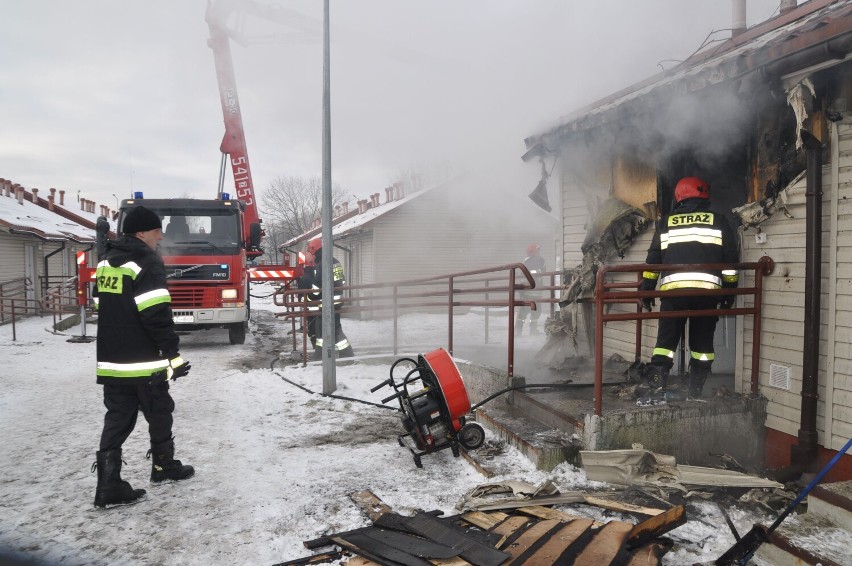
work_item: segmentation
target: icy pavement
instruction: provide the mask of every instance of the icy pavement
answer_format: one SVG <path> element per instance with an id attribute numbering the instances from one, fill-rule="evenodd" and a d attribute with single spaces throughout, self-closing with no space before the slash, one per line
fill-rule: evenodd
<path id="1" fill-rule="evenodd" d="M 123 478 L 149 492 L 137 505 L 100 510 L 92 506 L 97 475 L 91 472 L 103 420 L 102 393 L 94 378 L 95 344 L 68 343 L 67 338 L 80 332 L 79 326 L 61 334 L 50 331 L 51 317 L 28 319 L 17 324 L 17 341 L 11 342 L 11 325 L 0 326 L 0 432 L 3 436 L 0 538 L 2 552 L 19 554 L 42 564 L 268 564 L 311 554 L 302 541 L 370 524 L 347 494 L 368 488 L 399 513 L 439 509 L 450 514 L 460 497 L 477 484 L 515 478 L 536 484 L 549 478 L 565 491 L 601 486 L 586 481 L 584 472 L 564 464 L 548 474 L 537 470 L 510 446 L 493 457 L 500 476 L 486 480 L 463 459 L 444 451 L 423 457 L 424 469 L 416 468 L 408 451 L 396 444 L 396 435 L 402 432 L 395 411 L 311 394 L 282 380 L 281 375 L 314 391 L 322 390 L 321 366 L 269 368 L 289 327 L 274 320 L 263 301 L 256 301 L 257 315 L 245 346 L 230 346 L 224 330 L 183 335 L 181 354 L 193 364 L 192 372 L 171 386 L 176 405 L 174 432 L 178 458 L 196 467 L 196 476 L 184 482 L 150 486 L 147 427 L 141 415 L 136 429 L 124 446 Z M 703 503 L 687 508 L 691 522 L 671 533 L 678 546 L 665 558 L 665 564 L 688 564 L 715 559 L 734 542 L 715 504 Z M 372 394 L 368 390 L 388 377 L 390 365 L 358 364 L 337 367 L 338 394 L 379 403 L 382 391 Z M 409 315 L 406 320 L 406 340 L 420 345 L 423 352 L 445 345 L 445 315 Z M 388 338 L 386 323 L 344 320 L 344 328 L 355 346 Z M 569 510 L 601 520 L 622 517 L 592 507 L 572 506 Z M 481 325 L 481 316 L 472 313 L 459 317 L 458 324 L 471 336 Z M 732 512 L 740 532 L 750 529 L 752 518 Z"/>

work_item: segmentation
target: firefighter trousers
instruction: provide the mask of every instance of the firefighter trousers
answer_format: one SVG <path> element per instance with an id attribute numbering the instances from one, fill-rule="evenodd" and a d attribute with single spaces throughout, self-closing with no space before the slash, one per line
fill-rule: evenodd
<path id="1" fill-rule="evenodd" d="M 710 369 L 714 356 L 714 340 L 715 328 L 718 320 L 718 316 L 700 317 L 690 316 L 675 318 L 663 318 L 658 320 L 658 336 L 651 363 L 669 369 L 673 366 L 674 355 L 686 329 L 687 320 L 689 325 L 689 350 L 691 355 L 690 366 Z M 717 297 L 703 296 L 701 297 L 674 297 L 661 299 L 660 312 L 717 309 Z"/>
<path id="2" fill-rule="evenodd" d="M 169 392 L 169 382 L 164 380 L 134 385 L 122 385 L 104 384 L 104 404 L 107 410 L 104 420 L 104 426 L 100 442 L 100 451 L 120 449 L 135 427 L 139 411 L 142 412 L 149 425 L 149 433 L 152 444 L 164 442 L 172 438 L 173 412 L 176 405 Z"/>
<path id="3" fill-rule="evenodd" d="M 335 313 L 334 318 L 334 332 L 335 350 L 345 355 L 351 355 L 353 350 L 342 328 L 340 313 Z M 322 312 L 315 317 L 315 348 L 321 349 L 323 345 Z"/>

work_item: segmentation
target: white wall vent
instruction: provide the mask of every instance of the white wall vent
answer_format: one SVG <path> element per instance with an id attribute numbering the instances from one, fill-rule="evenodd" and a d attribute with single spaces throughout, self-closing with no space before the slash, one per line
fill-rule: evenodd
<path id="1" fill-rule="evenodd" d="M 787 390 L 790 390 L 791 386 L 791 368 L 789 367 L 775 364 L 770 364 L 769 369 L 769 386 L 776 388 Z"/>

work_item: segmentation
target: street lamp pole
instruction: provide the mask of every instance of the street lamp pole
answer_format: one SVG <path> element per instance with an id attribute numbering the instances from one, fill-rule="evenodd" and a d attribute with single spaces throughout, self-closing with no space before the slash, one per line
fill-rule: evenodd
<path id="1" fill-rule="evenodd" d="M 330 111 L 330 52 L 329 29 L 329 0 L 324 0 L 323 39 L 323 108 L 322 131 L 322 241 L 323 255 L 321 268 L 322 288 L 322 337 L 323 343 L 321 351 L 323 368 L 323 393 L 327 395 L 336 391 L 335 329 L 333 264 L 334 260 L 332 240 L 331 155 Z"/>

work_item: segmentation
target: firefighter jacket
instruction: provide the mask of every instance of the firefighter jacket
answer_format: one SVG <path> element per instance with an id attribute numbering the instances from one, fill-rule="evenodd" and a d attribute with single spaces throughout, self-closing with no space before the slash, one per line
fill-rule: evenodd
<path id="1" fill-rule="evenodd" d="M 537 284 L 541 284 L 542 278 L 542 273 L 546 270 L 545 261 L 540 255 L 534 255 L 532 256 L 527 256 L 523 262 L 532 275 Z"/>
<path id="2" fill-rule="evenodd" d="M 147 381 L 165 379 L 169 361 L 179 355 L 179 338 L 175 331 L 171 308 L 171 298 L 166 286 L 166 274 L 162 257 L 135 236 L 126 235 L 108 243 L 104 259 L 99 262 L 96 272 L 95 303 L 98 313 L 97 358 L 97 383 L 102 384 L 139 384 Z"/>
<path id="3" fill-rule="evenodd" d="M 309 300 L 314 301 L 320 301 L 322 297 L 322 248 L 315 253 L 315 266 L 311 282 L 311 287 L 314 291 L 308 295 Z M 342 292 L 338 289 L 346 285 L 345 277 L 343 268 L 339 261 L 332 256 L 332 273 L 334 288 L 334 303 L 335 307 L 341 305 L 343 297 Z M 321 303 L 316 307 L 321 309 Z"/>
<path id="4" fill-rule="evenodd" d="M 738 252 L 733 230 L 725 217 L 710 210 L 710 201 L 702 198 L 690 198 L 680 202 L 671 213 L 657 221 L 656 229 L 646 259 L 647 264 L 669 264 L 738 263 Z M 658 281 L 660 290 L 683 289 L 705 289 L 736 288 L 738 284 L 738 275 L 736 270 L 697 272 L 669 272 L 647 271 L 643 273 L 642 290 L 654 290 Z"/>

